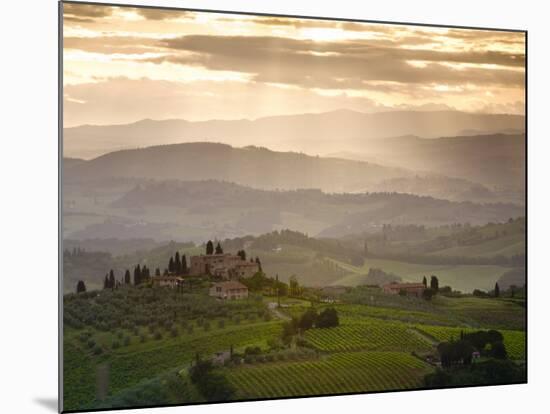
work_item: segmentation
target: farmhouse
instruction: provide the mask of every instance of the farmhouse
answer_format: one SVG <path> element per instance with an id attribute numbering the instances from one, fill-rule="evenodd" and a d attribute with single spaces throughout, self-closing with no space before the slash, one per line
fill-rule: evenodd
<path id="1" fill-rule="evenodd" d="M 421 297 L 426 287 L 425 287 L 423 283 L 401 283 L 393 282 L 383 286 L 383 292 L 389 294 L 398 294 L 401 292 L 405 292 L 406 295 L 409 296 Z"/>
<path id="2" fill-rule="evenodd" d="M 238 299 L 244 299 L 248 297 L 248 288 L 240 282 L 236 281 L 225 281 L 223 282 L 214 283 L 212 287 L 210 288 L 209 295 L 215 297 L 222 299 L 229 299 L 233 300 Z"/>
<path id="3" fill-rule="evenodd" d="M 153 276 L 152 281 L 154 286 L 165 287 L 165 286 L 173 288 L 183 285 L 184 281 L 185 280 L 181 277 L 175 276 Z"/>
<path id="4" fill-rule="evenodd" d="M 252 276 L 259 271 L 259 264 L 242 260 L 240 256 L 229 254 L 206 254 L 208 255 L 193 256 L 191 257 L 190 274 L 194 276 L 209 274 L 221 277 L 221 278 L 231 280 L 229 279 L 247 278 Z"/>

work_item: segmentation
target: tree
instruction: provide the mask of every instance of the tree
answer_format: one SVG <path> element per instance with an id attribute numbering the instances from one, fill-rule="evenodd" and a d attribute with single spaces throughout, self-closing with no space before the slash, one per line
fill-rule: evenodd
<path id="1" fill-rule="evenodd" d="M 426 276 L 424 276 L 422 282 L 425 288 L 427 288 L 427 281 Z"/>
<path id="2" fill-rule="evenodd" d="M 181 275 L 181 262 L 179 252 L 176 252 L 175 254 L 174 267 L 174 272 L 179 275 L 180 273 Z"/>
<path id="3" fill-rule="evenodd" d="M 219 242 L 218 242 L 215 249 L 215 254 L 219 255 L 223 254 L 223 250 Z"/>
<path id="4" fill-rule="evenodd" d="M 431 277 L 430 283 L 430 287 L 434 292 L 436 294 L 439 288 L 439 282 L 437 276 L 433 275 Z"/>
<path id="5" fill-rule="evenodd" d="M 259 257 L 256 257 L 255 261 L 258 266 L 260 272 L 264 271 L 262 269 L 262 265 L 260 260 Z"/>
<path id="6" fill-rule="evenodd" d="M 160 269 L 157 267 L 155 271 L 155 276 L 161 276 Z"/>
<path id="7" fill-rule="evenodd" d="M 319 315 L 316 322 L 316 327 L 321 328 L 325 328 L 339 326 L 339 319 L 338 314 L 335 308 L 325 308 Z"/>
<path id="8" fill-rule="evenodd" d="M 241 260 L 245 261 L 246 259 L 246 252 L 243 250 L 239 250 L 237 253 L 237 254 L 241 259 Z"/>
<path id="9" fill-rule="evenodd" d="M 115 286 L 115 282 L 114 271 L 111 269 L 109 273 L 109 286 L 112 290 Z"/>
<path id="10" fill-rule="evenodd" d="M 212 255 L 214 251 L 214 246 L 211 240 L 209 240 L 206 245 L 206 254 L 208 255 Z"/>
<path id="11" fill-rule="evenodd" d="M 141 281 L 144 282 L 148 281 L 150 278 L 150 272 L 149 268 L 145 265 L 144 265 L 141 271 Z"/>
<path id="12" fill-rule="evenodd" d="M 299 293 L 299 284 L 295 275 L 292 275 L 289 279 L 289 294 L 292 296 L 297 296 Z"/>
<path id="13" fill-rule="evenodd" d="M 134 269 L 134 285 L 138 285 L 141 284 L 142 280 L 141 279 L 141 269 L 139 263 Z"/>
<path id="14" fill-rule="evenodd" d="M 130 271 L 127 269 L 126 269 L 124 277 L 124 283 L 126 284 L 130 284 L 131 282 L 131 278 Z"/>
<path id="15" fill-rule="evenodd" d="M 315 324 L 317 320 L 318 316 L 318 315 L 317 311 L 313 308 L 309 308 L 307 311 L 302 314 L 298 323 L 298 326 L 302 332 L 312 328 Z"/>
<path id="16" fill-rule="evenodd" d="M 182 255 L 181 263 L 182 273 L 183 274 L 187 274 L 188 271 L 187 260 L 185 255 Z"/>
<path id="17" fill-rule="evenodd" d="M 169 273 L 174 273 L 175 271 L 175 265 L 173 257 L 170 257 L 169 262 L 168 269 Z"/>
<path id="18" fill-rule="evenodd" d="M 498 283 L 499 282 L 495 283 L 494 294 L 495 298 L 498 298 L 500 295 L 500 289 Z"/>
<path id="19" fill-rule="evenodd" d="M 109 287 L 109 278 L 108 274 L 105 275 L 104 284 L 104 289 L 108 289 Z"/>
<path id="20" fill-rule="evenodd" d="M 491 356 L 497 359 L 506 359 L 507 357 L 507 351 L 503 342 L 501 341 L 498 341 L 491 343 L 489 354 Z"/>
<path id="21" fill-rule="evenodd" d="M 275 286 L 277 295 L 277 307 L 280 308 L 280 292 L 279 281 L 278 274 L 276 274 L 276 282 Z"/>
<path id="22" fill-rule="evenodd" d="M 76 287 L 76 293 L 82 293 L 86 292 L 86 287 L 84 281 L 80 280 L 79 280 Z"/>
<path id="23" fill-rule="evenodd" d="M 423 290 L 422 295 L 423 299 L 427 300 L 427 301 L 431 300 L 435 293 L 433 289 L 429 288 L 427 288 Z"/>

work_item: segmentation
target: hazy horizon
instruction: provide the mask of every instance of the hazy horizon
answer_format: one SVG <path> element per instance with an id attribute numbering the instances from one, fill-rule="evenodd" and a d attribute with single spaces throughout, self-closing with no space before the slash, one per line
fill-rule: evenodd
<path id="1" fill-rule="evenodd" d="M 524 117 L 524 114 L 519 114 L 503 112 L 481 112 L 462 110 L 458 110 L 451 108 L 443 108 L 437 109 L 430 107 L 413 107 L 405 109 L 397 108 L 385 108 L 387 109 L 371 112 L 365 112 L 358 110 L 343 107 L 334 109 L 328 111 L 310 112 L 301 112 L 283 113 L 275 115 L 269 115 L 245 118 L 225 118 L 221 117 L 215 118 L 210 118 L 202 120 L 192 120 L 182 117 L 152 118 L 148 117 L 117 123 L 87 123 L 68 126 L 64 126 L 64 129 L 75 128 L 89 126 L 118 126 L 135 124 L 146 121 L 153 121 L 157 122 L 170 121 L 184 121 L 196 123 L 214 121 L 255 121 L 268 118 L 281 117 L 287 117 L 305 115 L 317 115 L 338 112 L 350 112 L 368 115 L 371 114 L 397 112 L 445 112 L 449 111 L 460 112 L 467 114 L 506 115 L 510 115 Z"/>

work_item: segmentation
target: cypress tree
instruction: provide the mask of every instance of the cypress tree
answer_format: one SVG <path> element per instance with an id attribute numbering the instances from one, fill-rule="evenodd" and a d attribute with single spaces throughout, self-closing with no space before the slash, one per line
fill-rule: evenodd
<path id="1" fill-rule="evenodd" d="M 139 264 L 135 267 L 134 272 L 134 285 L 136 285 L 136 286 L 140 284 L 142 280 L 141 279 L 141 269 Z"/>
<path id="2" fill-rule="evenodd" d="M 104 284 L 104 289 L 108 289 L 109 287 L 109 279 L 108 274 L 105 275 Z"/>
<path id="3" fill-rule="evenodd" d="M 212 242 L 213 241 L 209 240 L 206 245 L 206 254 L 208 255 L 212 255 L 214 251 L 214 247 Z"/>
<path id="4" fill-rule="evenodd" d="M 219 242 L 218 241 L 215 251 L 216 254 L 223 254 L 223 250 Z"/>
<path id="5" fill-rule="evenodd" d="M 181 264 L 179 252 L 177 252 L 175 253 L 174 270 L 177 275 L 181 274 Z"/>
<path id="6" fill-rule="evenodd" d="M 426 289 L 427 287 L 427 281 L 426 276 L 424 276 L 422 281 L 422 285 L 423 284 Z"/>
<path id="7" fill-rule="evenodd" d="M 495 296 L 497 299 L 500 295 L 500 288 L 497 282 L 495 285 L 494 294 L 495 292 Z"/>
<path id="8" fill-rule="evenodd" d="M 126 269 L 124 277 L 124 283 L 126 284 L 130 284 L 131 282 L 131 278 L 130 271 L 127 269 Z"/>
<path id="9" fill-rule="evenodd" d="M 155 276 L 161 276 L 160 269 L 157 267 L 155 271 Z"/>
<path id="10" fill-rule="evenodd" d="M 86 292 L 86 287 L 84 281 L 80 280 L 79 280 L 76 287 L 76 293 L 82 293 Z"/>
<path id="11" fill-rule="evenodd" d="M 439 291 L 438 290 L 439 286 L 438 278 L 434 275 L 431 276 L 430 285 L 431 289 L 435 292 Z"/>
<path id="12" fill-rule="evenodd" d="M 175 271 L 175 267 L 173 257 L 170 257 L 168 268 L 169 273 L 174 273 Z"/>
<path id="13" fill-rule="evenodd" d="M 185 255 L 186 254 L 182 255 L 181 264 L 182 270 L 182 274 L 187 274 L 188 271 L 187 260 Z"/>
<path id="14" fill-rule="evenodd" d="M 115 283 L 114 271 L 111 269 L 109 273 L 109 286 L 112 290 L 115 286 L 116 281 Z"/>

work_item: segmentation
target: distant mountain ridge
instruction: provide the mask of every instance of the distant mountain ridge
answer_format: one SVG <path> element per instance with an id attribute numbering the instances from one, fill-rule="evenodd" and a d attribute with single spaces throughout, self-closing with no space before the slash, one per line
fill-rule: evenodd
<path id="1" fill-rule="evenodd" d="M 163 120 L 155 120 L 145 119 L 134 123 L 118 125 L 84 125 L 76 127 L 64 128 L 64 156 L 89 159 L 116 150 L 185 142 L 204 141 L 225 143 L 236 146 L 258 145 L 281 151 L 315 151 L 319 154 L 345 149 L 360 150 L 347 141 L 399 136 L 410 134 L 426 138 L 461 135 L 461 132 L 468 131 L 467 135 L 474 134 L 478 131 L 486 134 L 507 131 L 524 131 L 525 117 L 518 115 L 469 113 L 449 110 L 435 111 L 398 111 L 371 113 L 364 113 L 347 110 L 337 110 L 332 112 L 265 117 L 254 120 L 214 120 L 193 122 L 181 119 Z"/>
<path id="2" fill-rule="evenodd" d="M 308 234 L 337 237 L 361 231 L 374 231 L 384 224 L 419 224 L 433 226 L 461 223 L 482 224 L 489 222 L 500 222 L 523 215 L 523 210 L 520 206 L 499 203 L 479 204 L 468 202 L 454 202 L 409 194 L 387 193 L 333 194 L 311 189 L 278 191 L 261 190 L 221 181 L 181 181 L 173 180 L 140 183 L 105 207 L 112 217 L 123 217 L 125 212 L 133 212 L 124 220 L 109 219 L 86 227 L 67 236 L 77 239 L 97 238 L 102 239 L 117 237 L 123 238 L 150 237 L 158 241 L 169 239 L 203 241 L 212 235 L 222 238 L 259 234 L 288 227 Z M 160 218 L 155 212 L 162 211 Z"/>
<path id="3" fill-rule="evenodd" d="M 85 162 L 75 164 L 71 167 L 64 170 L 66 182 L 89 181 L 114 177 L 137 178 L 161 180 L 217 180 L 228 181 L 261 189 L 282 189 L 317 188 L 330 192 L 351 192 L 367 189 L 382 180 L 412 175 L 410 171 L 397 168 L 385 167 L 367 162 L 330 158 L 315 157 L 293 152 L 277 152 L 257 147 L 235 148 L 225 144 L 206 143 L 202 142 L 149 147 L 141 149 L 116 151 Z"/>

